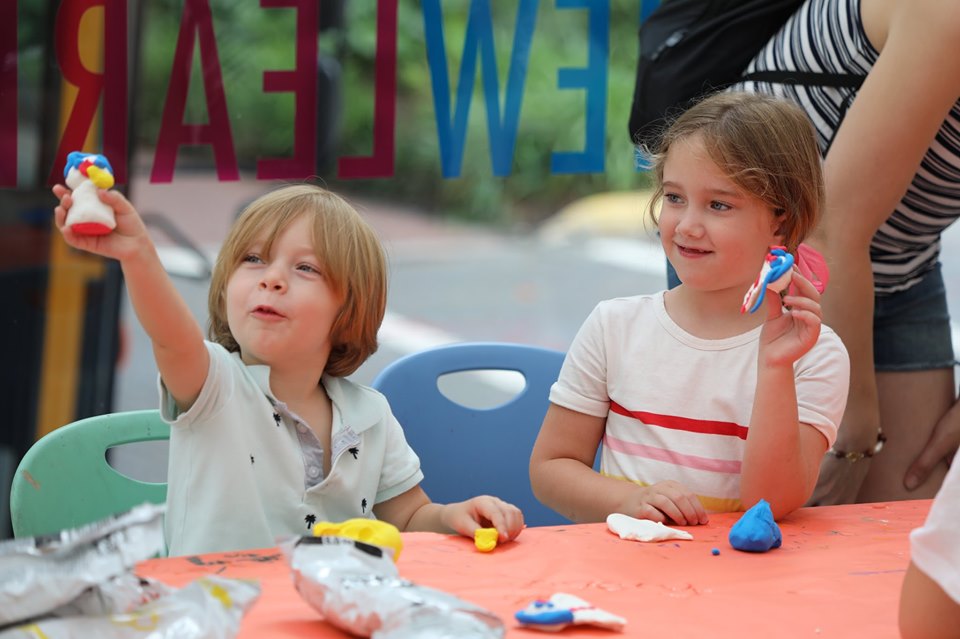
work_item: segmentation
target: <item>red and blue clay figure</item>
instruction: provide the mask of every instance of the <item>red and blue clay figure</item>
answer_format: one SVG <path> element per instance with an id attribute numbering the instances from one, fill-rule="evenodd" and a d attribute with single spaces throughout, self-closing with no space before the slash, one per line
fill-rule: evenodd
<path id="1" fill-rule="evenodd" d="M 626 623 L 626 619 L 596 607 L 586 601 L 568 593 L 554 593 L 548 600 L 539 599 L 534 601 L 522 610 L 515 613 L 515 618 L 524 628 L 555 632 L 572 625 L 589 625 L 621 632 Z"/>
<path id="2" fill-rule="evenodd" d="M 78 235 L 105 235 L 111 232 L 116 225 L 113 209 L 99 200 L 98 190 L 111 188 L 114 184 L 114 175 L 112 167 L 106 157 L 100 154 L 92 154 L 75 151 L 68 154 L 64 170 L 65 183 L 72 191 L 71 195 L 73 203 L 67 214 L 65 225 Z"/>
<path id="3" fill-rule="evenodd" d="M 758 277 L 745 294 L 740 313 L 753 313 L 761 306 L 765 297 L 765 293 L 768 288 L 776 293 L 783 291 L 790 284 L 792 268 L 794 263 L 794 257 L 782 246 L 771 246 Z"/>

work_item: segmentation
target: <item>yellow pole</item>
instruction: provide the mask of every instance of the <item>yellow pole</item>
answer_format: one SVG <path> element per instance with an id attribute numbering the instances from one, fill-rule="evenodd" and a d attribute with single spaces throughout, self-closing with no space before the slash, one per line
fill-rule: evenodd
<path id="1" fill-rule="evenodd" d="M 104 259 L 73 251 L 63 240 L 59 232 L 54 228 L 52 233 L 48 277 L 44 336 L 36 437 L 39 438 L 58 427 L 75 420 L 75 411 L 82 352 L 83 323 L 86 305 L 86 288 L 89 282 L 103 277 L 105 272 Z M 103 72 L 104 12 L 102 6 L 96 6 L 87 11 L 80 21 L 79 46 L 82 64 L 92 71 Z M 62 84 L 59 132 L 62 136 L 79 89 L 64 80 Z M 94 119 L 82 150 L 94 149 L 99 134 L 98 115 Z"/>

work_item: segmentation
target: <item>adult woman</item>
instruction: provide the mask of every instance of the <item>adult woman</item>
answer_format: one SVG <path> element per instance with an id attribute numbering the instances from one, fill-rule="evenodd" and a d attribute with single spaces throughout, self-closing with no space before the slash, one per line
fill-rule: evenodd
<path id="1" fill-rule="evenodd" d="M 960 404 L 956 404 L 949 319 L 939 263 L 940 234 L 960 213 L 960 3 L 934 0 L 808 0 L 752 62 L 746 72 L 775 69 L 865 74 L 860 90 L 743 81 L 732 88 L 784 95 L 799 102 L 814 122 L 825 157 L 826 209 L 821 225 L 808 243 L 823 253 L 830 268 L 830 285 L 823 298 L 824 323 L 837 330 L 851 357 L 851 386 L 847 408 L 836 444 L 823 461 L 819 483 L 811 502 L 819 504 L 932 497 L 940 486 L 960 440 Z"/>

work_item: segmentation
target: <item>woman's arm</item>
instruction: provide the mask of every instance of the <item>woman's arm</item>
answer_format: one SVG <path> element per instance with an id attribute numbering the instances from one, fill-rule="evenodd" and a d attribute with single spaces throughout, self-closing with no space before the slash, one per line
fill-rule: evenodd
<path id="1" fill-rule="evenodd" d="M 831 282 L 823 300 L 824 322 L 838 333 L 848 350 L 851 361 L 850 397 L 836 446 L 840 450 L 863 451 L 874 445 L 880 423 L 873 359 L 873 280 L 869 250 L 872 237 L 902 198 L 931 142 L 960 93 L 960 61 L 956 43 L 960 41 L 960 4 L 934 1 L 894 2 L 884 42 L 874 42 L 882 52 L 850 108 L 825 159 L 826 210 L 818 230 L 810 242 L 824 254 L 831 270 Z M 820 503 L 852 500 L 858 486 L 846 486 L 845 499 L 821 498 Z M 850 479 L 860 483 L 864 473 Z M 842 472 L 845 466 L 839 464 L 834 470 Z"/>

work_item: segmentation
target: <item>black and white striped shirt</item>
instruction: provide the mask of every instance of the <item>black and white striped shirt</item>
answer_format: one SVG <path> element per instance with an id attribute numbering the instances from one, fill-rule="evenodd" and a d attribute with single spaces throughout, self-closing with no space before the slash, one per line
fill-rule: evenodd
<path id="1" fill-rule="evenodd" d="M 871 252 L 876 294 L 886 294 L 910 288 L 935 266 L 940 255 L 940 233 L 960 215 L 960 99 L 959 97 L 928 151 L 906 193 L 885 223 L 879 228 L 872 241 Z M 867 38 L 860 17 L 860 0 L 808 0 L 754 59 L 745 72 L 778 70 L 843 73 L 867 75 L 879 55 Z M 856 95 L 856 89 L 831 87 L 790 85 L 748 81 L 735 84 L 732 89 L 761 92 L 791 98 L 804 108 L 815 125 L 821 150 L 825 153 L 848 107 Z"/>

